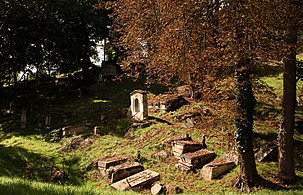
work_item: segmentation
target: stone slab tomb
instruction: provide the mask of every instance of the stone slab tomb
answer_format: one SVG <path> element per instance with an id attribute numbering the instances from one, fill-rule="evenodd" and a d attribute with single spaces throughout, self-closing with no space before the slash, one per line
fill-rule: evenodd
<path id="1" fill-rule="evenodd" d="M 258 162 L 266 162 L 270 161 L 277 162 L 278 158 L 278 148 L 277 144 L 272 143 L 268 143 L 270 144 L 263 146 L 255 153 L 255 157 Z"/>
<path id="2" fill-rule="evenodd" d="M 111 185 L 113 188 L 121 191 L 135 189 L 135 188 L 151 186 L 152 184 L 160 179 L 160 175 L 158 173 L 147 169 L 143 171 L 131 176 L 119 181 L 112 184 Z"/>
<path id="3" fill-rule="evenodd" d="M 224 154 L 223 156 L 223 160 L 228 161 L 234 162 L 237 166 L 239 163 L 239 157 L 238 152 L 237 152 L 233 150 L 232 150 L 229 152 Z"/>
<path id="4" fill-rule="evenodd" d="M 181 155 L 187 153 L 196 151 L 202 149 L 202 146 L 200 142 L 190 141 L 176 141 L 172 142 L 172 153 L 176 158 L 180 159 Z"/>
<path id="5" fill-rule="evenodd" d="M 215 179 L 228 172 L 229 170 L 233 169 L 236 165 L 234 162 L 221 160 L 219 161 L 214 161 L 204 166 L 201 170 L 201 174 L 204 179 L 209 180 Z"/>
<path id="6" fill-rule="evenodd" d="M 85 125 L 79 125 L 75 126 L 67 126 L 62 128 L 62 135 L 66 137 L 69 136 L 78 135 L 82 133 L 84 133 L 89 130 L 89 127 Z"/>
<path id="7" fill-rule="evenodd" d="M 103 173 L 106 174 L 106 170 L 110 168 L 111 166 L 115 166 L 123 163 L 127 161 L 130 157 L 127 155 L 119 155 L 117 156 L 111 157 L 103 159 L 104 160 L 99 160 L 97 163 L 98 168 L 102 174 Z"/>
<path id="8" fill-rule="evenodd" d="M 198 168 L 202 168 L 202 166 L 210 162 L 216 158 L 216 154 L 214 152 L 204 149 L 203 149 L 190 153 L 186 153 L 181 155 L 179 162 L 176 166 L 177 167 L 181 169 L 186 171 L 193 170 Z"/>
<path id="9" fill-rule="evenodd" d="M 111 181 L 111 183 L 114 183 L 125 178 L 140 172 L 144 170 L 144 167 L 137 162 L 127 162 L 122 164 L 110 167 L 106 172 L 107 172 L 110 177 Z"/>

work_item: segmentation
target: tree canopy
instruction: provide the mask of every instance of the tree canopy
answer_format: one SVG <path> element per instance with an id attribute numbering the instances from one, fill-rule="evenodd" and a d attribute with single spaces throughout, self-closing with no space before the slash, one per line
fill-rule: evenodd
<path id="1" fill-rule="evenodd" d="M 206 86 L 211 86 L 218 77 L 223 69 L 223 76 L 228 74 L 225 70 L 234 70 L 236 79 L 237 97 L 236 101 L 237 113 L 235 124 L 236 128 L 236 138 L 241 161 L 241 170 L 239 180 L 239 187 L 246 189 L 258 183 L 254 159 L 252 140 L 253 117 L 254 111 L 254 98 L 251 83 L 252 74 L 256 69 L 258 64 L 270 60 L 281 60 L 293 47 L 293 43 L 288 41 L 287 33 L 294 24 L 298 25 L 302 21 L 297 16 L 302 15 L 301 10 L 296 8 L 301 5 L 300 1 L 287 2 L 283 1 L 251 0 L 224 0 L 182 1 L 166 0 L 162 1 L 138 0 L 123 0 L 118 2 L 116 11 L 117 19 L 114 26 L 119 38 L 116 42 L 127 52 L 128 56 L 123 65 L 127 66 L 133 61 L 146 63 L 148 73 L 153 77 L 159 78 L 166 82 L 177 81 L 188 84 L 201 90 Z"/>
<path id="2" fill-rule="evenodd" d="M 108 27 L 110 23 L 108 16 L 110 10 L 100 7 L 97 8 L 99 1 L 93 0 L 80 1 L 72 0 L 61 0 L 56 2 L 45 0 L 39 0 L 31 1 L 27 0 L 17 1 L 14 0 L 8 1 L 1 0 L 0 35 L 1 41 L 0 46 L 1 64 L 2 73 L 9 74 L 24 71 L 26 66 L 33 66 L 38 69 L 40 68 L 55 67 L 62 72 L 69 72 L 76 69 L 82 68 L 86 69 L 91 66 L 90 57 L 95 54 L 94 49 L 96 42 L 101 40 L 108 36 Z"/>

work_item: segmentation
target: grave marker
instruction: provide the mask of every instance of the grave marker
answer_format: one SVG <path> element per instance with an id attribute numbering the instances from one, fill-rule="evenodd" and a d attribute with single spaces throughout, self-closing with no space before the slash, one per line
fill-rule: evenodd
<path id="1" fill-rule="evenodd" d="M 22 129 L 26 128 L 26 117 L 27 111 L 24 107 L 21 112 L 21 127 Z"/>
<path id="2" fill-rule="evenodd" d="M 110 185 L 112 187 L 118 190 L 123 191 L 128 190 L 139 187 L 143 187 L 148 186 L 157 181 L 160 179 L 160 175 L 157 173 L 147 169 L 143 171 L 131 176 Z"/>

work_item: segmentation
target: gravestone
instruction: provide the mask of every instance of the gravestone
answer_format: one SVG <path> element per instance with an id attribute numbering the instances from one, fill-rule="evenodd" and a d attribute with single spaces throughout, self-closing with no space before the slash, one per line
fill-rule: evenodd
<path id="1" fill-rule="evenodd" d="M 130 157 L 131 156 L 125 155 L 119 155 L 117 156 L 106 158 L 97 162 L 98 168 L 99 170 L 103 170 L 106 171 L 106 170 L 110 168 L 108 167 L 119 165 L 117 164 L 121 164 L 127 161 Z"/>
<path id="2" fill-rule="evenodd" d="M 157 183 L 154 184 L 151 188 L 151 194 L 154 195 L 161 194 L 165 194 L 163 193 L 165 189 L 165 186 L 162 184 L 157 182 Z"/>
<path id="3" fill-rule="evenodd" d="M 22 129 L 26 128 L 26 117 L 27 111 L 24 107 L 21 112 L 21 124 L 20 125 Z"/>
<path id="4" fill-rule="evenodd" d="M 127 177 L 131 175 L 133 175 L 144 170 L 144 167 L 137 162 L 127 162 L 119 165 L 113 166 L 112 166 L 107 170 L 109 177 L 110 175 L 111 183 L 114 183 Z"/>
<path id="5" fill-rule="evenodd" d="M 172 142 L 172 153 L 176 158 L 180 158 L 181 155 L 187 153 L 196 151 L 202 149 L 202 146 L 200 142 L 190 141 L 186 141 L 180 140 L 182 141 L 176 141 Z"/>
<path id="6" fill-rule="evenodd" d="M 94 129 L 94 135 L 100 134 L 101 133 L 101 129 L 100 126 L 95 126 Z"/>
<path id="7" fill-rule="evenodd" d="M 67 126 L 62 128 L 62 136 L 69 136 L 78 135 L 85 132 L 89 130 L 89 127 L 85 125 L 79 125 L 75 126 Z"/>
<path id="8" fill-rule="evenodd" d="M 234 168 L 236 165 L 234 162 L 221 160 L 219 161 L 214 161 L 204 166 L 201 171 L 201 174 L 204 179 L 209 180 L 215 179 L 226 173 L 230 170 Z"/>
<path id="9" fill-rule="evenodd" d="M 49 115 L 47 115 L 45 121 L 45 125 L 46 127 L 50 127 L 51 121 L 51 116 Z"/>
<path id="10" fill-rule="evenodd" d="M 223 156 L 223 160 L 227 161 L 231 161 L 235 163 L 237 166 L 239 163 L 239 156 L 237 151 L 233 150 L 232 150 L 229 152 L 224 154 Z"/>
<path id="11" fill-rule="evenodd" d="M 130 190 L 139 187 L 144 187 L 151 186 L 152 184 L 160 179 L 160 175 L 158 173 L 147 169 L 143 171 L 131 176 L 110 185 L 112 187 L 118 190 L 122 191 L 126 190 Z"/>
<path id="12" fill-rule="evenodd" d="M 139 121 L 142 121 L 148 117 L 148 109 L 147 96 L 147 92 L 142 90 L 136 90 L 130 93 L 131 105 L 130 107 L 131 111 L 132 118 Z"/>
<path id="13" fill-rule="evenodd" d="M 258 163 L 259 162 L 268 162 L 270 161 L 277 162 L 278 158 L 278 145 L 275 143 L 268 143 L 268 144 L 263 146 L 255 153 L 255 157 Z"/>
<path id="14" fill-rule="evenodd" d="M 183 154 L 180 157 L 178 164 L 176 164 L 176 167 L 181 169 L 182 170 L 187 171 L 194 170 L 198 168 L 200 168 L 204 165 L 210 162 L 216 158 L 216 154 L 212 151 L 206 150 L 207 149 L 202 149 L 197 151 Z"/>

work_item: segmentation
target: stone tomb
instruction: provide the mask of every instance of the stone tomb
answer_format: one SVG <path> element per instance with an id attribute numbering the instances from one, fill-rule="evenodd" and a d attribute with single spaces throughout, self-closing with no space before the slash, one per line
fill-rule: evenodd
<path id="1" fill-rule="evenodd" d="M 261 147 L 260 150 L 255 153 L 255 157 L 258 163 L 259 162 L 271 162 L 269 161 L 277 162 L 278 158 L 278 145 L 275 143 L 270 143 L 266 145 Z"/>
<path id="2" fill-rule="evenodd" d="M 62 135 L 65 137 L 76 135 L 78 135 L 89 131 L 90 130 L 90 126 L 88 125 L 77 125 L 75 126 L 67 126 L 62 128 Z"/>
<path id="3" fill-rule="evenodd" d="M 121 191 L 134 189 L 140 187 L 147 187 L 152 185 L 152 184 L 160 179 L 160 175 L 157 173 L 147 169 L 143 171 L 131 176 L 112 184 L 111 183 L 111 187 Z"/>
<path id="4" fill-rule="evenodd" d="M 218 160 L 219 161 L 214 161 L 204 166 L 201 170 L 201 174 L 203 178 L 207 180 L 211 180 L 219 177 L 223 174 L 227 173 L 229 170 L 233 169 L 236 165 L 235 163 L 230 161 Z"/>
<path id="5" fill-rule="evenodd" d="M 144 167 L 137 162 L 128 162 L 115 166 L 110 167 L 106 172 L 107 172 L 109 177 L 110 177 L 111 181 L 111 183 L 114 183 L 125 178 L 135 174 L 144 170 Z"/>
<path id="6" fill-rule="evenodd" d="M 99 170 L 104 172 L 112 166 L 115 166 L 123 163 L 127 161 L 130 157 L 127 155 L 120 155 L 112 157 L 111 157 L 101 160 L 100 159 L 97 163 L 98 167 Z"/>
<path id="7" fill-rule="evenodd" d="M 187 153 L 196 151 L 202 149 L 202 146 L 200 142 L 190 141 L 184 141 L 180 140 L 182 141 L 173 141 L 172 144 L 172 153 L 176 158 L 180 159 L 181 155 Z"/>
<path id="8" fill-rule="evenodd" d="M 176 164 L 176 167 L 186 171 L 193 170 L 198 168 L 202 168 L 202 166 L 210 162 L 216 158 L 216 154 L 214 152 L 204 149 L 202 149 L 194 152 L 182 154 L 181 156 L 178 164 Z"/>
<path id="9" fill-rule="evenodd" d="M 131 106 L 130 106 L 132 118 L 138 121 L 142 121 L 148 117 L 148 109 L 147 96 L 147 92 L 142 90 L 136 90 L 130 93 Z"/>

